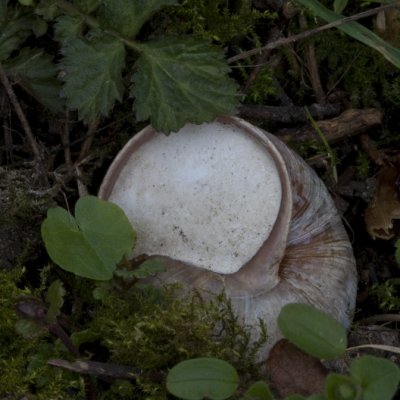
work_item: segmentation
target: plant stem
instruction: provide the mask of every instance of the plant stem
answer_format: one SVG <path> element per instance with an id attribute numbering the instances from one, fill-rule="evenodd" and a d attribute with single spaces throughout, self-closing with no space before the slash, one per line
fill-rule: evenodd
<path id="1" fill-rule="evenodd" d="M 320 138 L 329 156 L 332 171 L 332 175 L 335 183 L 337 183 L 338 179 L 337 171 L 335 161 L 335 156 L 324 134 L 318 125 L 313 118 L 310 112 L 307 107 L 304 107 L 307 116 L 312 126 L 315 130 Z"/>
<path id="2" fill-rule="evenodd" d="M 15 93 L 4 69 L 0 62 L 0 80 L 3 85 L 12 104 L 19 119 L 33 153 L 36 166 L 39 168 L 41 174 L 44 174 L 43 159 L 39 146 L 33 134 L 32 130 L 26 117 Z"/>
<path id="3" fill-rule="evenodd" d="M 342 18 L 322 26 L 286 38 L 282 38 L 271 42 L 260 48 L 251 50 L 244 52 L 232 57 L 227 60 L 228 63 L 232 63 L 249 57 L 258 54 L 263 51 L 270 50 L 293 43 L 307 38 L 328 29 L 334 28 L 349 22 L 354 21 L 374 15 L 384 10 L 396 7 L 400 5 L 399 1 L 392 3 L 388 4 L 378 7 L 347 17 Z"/>

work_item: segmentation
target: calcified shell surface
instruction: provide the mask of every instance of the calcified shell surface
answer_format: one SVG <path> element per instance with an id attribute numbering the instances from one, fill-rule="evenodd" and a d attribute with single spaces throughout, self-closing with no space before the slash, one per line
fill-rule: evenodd
<path id="1" fill-rule="evenodd" d="M 254 138 L 243 134 L 236 126 L 219 123 L 196 125 L 187 125 L 180 131 L 167 136 L 160 134 L 141 145 L 140 151 L 133 152 L 120 174 L 109 199 L 123 208 L 138 234 L 138 239 L 135 254 L 158 254 L 189 263 L 198 267 L 225 274 L 234 273 L 253 257 L 270 233 L 278 214 L 281 200 L 281 186 L 277 170 L 272 158 Z"/>

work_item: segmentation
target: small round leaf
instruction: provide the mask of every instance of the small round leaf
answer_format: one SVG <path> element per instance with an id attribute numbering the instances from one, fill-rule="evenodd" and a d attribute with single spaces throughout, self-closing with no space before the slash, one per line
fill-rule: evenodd
<path id="1" fill-rule="evenodd" d="M 228 398 L 233 395 L 238 385 L 239 380 L 238 375 L 234 367 L 228 363 L 222 360 L 210 358 L 198 358 L 184 361 L 178 364 L 171 369 L 167 377 L 167 390 L 176 397 L 187 400 L 200 400 L 205 398 L 213 400 L 223 400 Z"/>
<path id="2" fill-rule="evenodd" d="M 273 400 L 273 397 L 271 392 L 267 383 L 263 381 L 257 381 L 249 387 L 249 389 L 245 392 L 243 400 Z"/>
<path id="3" fill-rule="evenodd" d="M 353 379 L 358 381 L 363 389 L 363 400 L 390 400 L 396 392 L 400 381 L 400 368 L 395 364 L 389 360 L 368 355 L 366 355 L 353 361 L 350 367 L 350 374 Z"/>
<path id="4" fill-rule="evenodd" d="M 287 339 L 303 351 L 319 359 L 331 359 L 339 357 L 344 354 L 347 344 L 347 338 L 345 329 L 340 323 L 327 314 L 307 304 L 287 304 L 282 309 L 278 318 L 278 325 L 280 330 Z"/>

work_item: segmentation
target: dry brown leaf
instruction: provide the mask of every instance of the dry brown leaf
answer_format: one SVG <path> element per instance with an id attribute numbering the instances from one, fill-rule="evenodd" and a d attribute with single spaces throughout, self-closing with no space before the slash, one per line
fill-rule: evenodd
<path id="1" fill-rule="evenodd" d="M 400 201 L 398 195 L 398 188 L 399 170 L 394 166 L 386 166 L 381 169 L 377 176 L 378 180 L 377 187 L 373 198 L 366 209 L 364 219 L 366 224 L 366 228 L 368 232 L 373 239 L 379 238 L 388 240 L 394 236 L 393 227 L 393 221 L 400 218 Z"/>
<path id="2" fill-rule="evenodd" d="M 303 352 L 283 338 L 275 344 L 271 351 L 267 360 L 267 367 L 271 383 L 282 398 L 292 394 L 299 394 L 304 396 L 308 396 L 312 394 L 321 393 L 324 391 L 324 381 L 328 371 L 319 360 Z"/>

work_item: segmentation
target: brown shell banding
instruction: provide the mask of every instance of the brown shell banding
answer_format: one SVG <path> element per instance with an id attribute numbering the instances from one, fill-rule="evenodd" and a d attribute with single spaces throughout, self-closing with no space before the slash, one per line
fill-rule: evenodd
<path id="1" fill-rule="evenodd" d="M 355 263 L 351 246 L 333 202 L 321 181 L 305 162 L 275 137 L 235 117 L 222 117 L 219 122 L 236 125 L 248 134 L 256 137 L 259 142 L 271 152 L 278 167 L 282 182 L 283 199 L 277 222 L 268 240 L 254 257 L 236 273 L 228 275 L 217 274 L 165 257 L 160 257 L 167 265 L 167 271 L 159 275 L 156 280 L 166 284 L 176 282 L 182 283 L 188 288 L 202 288 L 214 294 L 224 290 L 231 300 L 235 310 L 246 325 L 257 325 L 260 318 L 266 322 L 269 338 L 268 346 L 260 356 L 264 357 L 268 349 L 280 336 L 276 323 L 276 319 L 283 305 L 292 302 L 309 303 L 329 313 L 349 328 L 354 309 L 357 283 Z M 147 127 L 142 134 L 133 138 L 119 155 L 107 174 L 100 191 L 100 197 L 107 199 L 112 190 L 113 184 L 127 157 L 138 148 L 143 140 L 148 140 L 155 133 Z"/>

